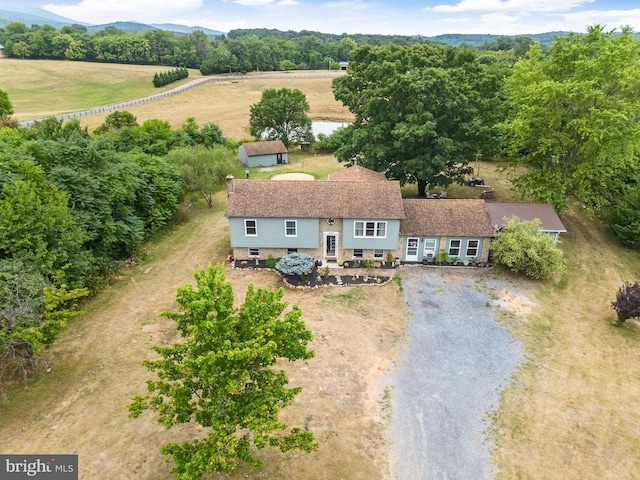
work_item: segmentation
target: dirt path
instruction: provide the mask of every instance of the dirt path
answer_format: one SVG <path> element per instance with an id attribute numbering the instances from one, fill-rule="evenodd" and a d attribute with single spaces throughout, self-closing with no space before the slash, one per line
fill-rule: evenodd
<path id="1" fill-rule="evenodd" d="M 48 353 L 52 369 L 24 391 L 14 392 L 10 400 L 0 405 L 0 453 L 79 453 L 80 479 L 169 479 L 168 468 L 158 450 L 163 443 L 191 438 L 200 432 L 192 426 L 166 431 L 150 413 L 137 420 L 128 419 L 126 408 L 131 396 L 144 393 L 145 381 L 151 376 L 139 363 L 150 356 L 150 345 L 176 341 L 174 324 L 158 316 L 160 312 L 173 308 L 176 289 L 181 283 L 191 282 L 194 268 L 224 259 L 227 251 L 227 222 L 220 212 L 207 212 L 196 217 L 153 250 L 150 259 L 133 268 L 89 304 L 89 314 L 74 321 L 59 344 Z M 287 290 L 286 301 L 300 304 L 308 327 L 314 332 L 315 359 L 289 368 L 291 384 L 305 387 L 295 403 L 286 411 L 283 418 L 313 431 L 320 445 L 319 451 L 310 455 L 264 453 L 268 465 L 252 474 L 255 478 L 358 479 L 389 479 L 380 380 L 392 363 L 403 327 L 404 309 L 397 286 L 393 282 L 385 286 L 334 288 L 325 291 Z M 236 296 L 242 297 L 249 282 L 259 286 L 277 287 L 282 284 L 278 276 L 269 272 L 251 272 L 228 269 L 227 276 L 234 284 Z M 243 478 L 249 472 L 241 467 L 231 478 Z"/>

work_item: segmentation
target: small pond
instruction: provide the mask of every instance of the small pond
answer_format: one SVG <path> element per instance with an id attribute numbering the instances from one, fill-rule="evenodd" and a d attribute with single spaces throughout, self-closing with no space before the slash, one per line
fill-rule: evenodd
<path id="1" fill-rule="evenodd" d="M 326 135 L 330 135 L 337 129 L 341 127 L 345 127 L 349 125 L 349 122 L 322 121 L 312 121 L 312 130 L 313 134 L 316 138 L 321 133 Z"/>

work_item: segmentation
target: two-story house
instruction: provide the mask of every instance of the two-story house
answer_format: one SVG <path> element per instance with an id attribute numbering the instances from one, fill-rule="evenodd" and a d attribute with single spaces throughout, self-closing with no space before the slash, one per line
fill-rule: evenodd
<path id="1" fill-rule="evenodd" d="M 230 236 L 234 259 L 280 257 L 292 252 L 304 253 L 320 260 L 331 261 L 359 259 L 384 260 L 389 252 L 394 258 L 401 256 L 401 247 L 399 243 L 400 222 L 405 217 L 399 182 L 394 181 L 282 181 L 238 179 L 227 177 L 228 204 L 225 213 L 229 220 Z"/>

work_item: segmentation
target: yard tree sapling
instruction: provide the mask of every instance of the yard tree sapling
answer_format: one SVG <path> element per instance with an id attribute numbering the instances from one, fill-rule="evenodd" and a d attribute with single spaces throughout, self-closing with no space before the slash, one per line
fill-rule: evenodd
<path id="1" fill-rule="evenodd" d="M 554 244 L 552 237 L 540 230 L 540 224 L 538 220 L 528 221 L 522 221 L 515 217 L 511 217 L 505 224 L 492 243 L 493 257 L 496 263 L 505 265 L 511 270 L 518 273 L 522 273 L 526 276 L 533 279 L 547 279 L 564 272 L 565 266 L 562 253 Z"/>
<path id="2" fill-rule="evenodd" d="M 259 139 L 265 138 L 269 140 L 281 140 L 287 148 L 291 143 L 311 142 L 313 136 L 311 119 L 307 115 L 310 109 L 309 105 L 303 92 L 297 89 L 282 88 L 278 90 L 271 88 L 263 91 L 260 102 L 250 106 L 250 134 Z"/>
<path id="3" fill-rule="evenodd" d="M 618 291 L 616 297 L 616 301 L 611 303 L 613 309 L 616 311 L 618 320 L 616 322 L 612 322 L 615 326 L 619 326 L 627 320 L 633 318 L 640 318 L 640 284 L 637 282 L 633 283 L 625 282 Z"/>
<path id="4" fill-rule="evenodd" d="M 302 313 L 297 305 L 282 315 L 287 305 L 282 299 L 284 289 L 272 290 L 248 286 L 244 304 L 235 308 L 231 283 L 225 280 L 222 264 L 195 273 L 196 289 L 190 283 L 180 286 L 177 293 L 178 313 L 166 312 L 162 315 L 176 322 L 182 341 L 171 346 L 154 346 L 153 350 L 162 358 L 142 362 L 148 369 L 157 373 L 157 380 L 148 380 L 148 395 L 134 397 L 129 407 L 130 416 L 138 418 L 147 408 L 157 413 L 159 422 L 170 428 L 179 424 L 194 422 L 205 428 L 203 437 L 182 444 L 168 443 L 161 448 L 162 453 L 173 458 L 172 474 L 179 480 L 194 480 L 206 474 L 231 472 L 241 460 L 254 468 L 264 462 L 254 454 L 253 448 L 278 447 L 283 453 L 293 448 L 311 452 L 317 448 L 312 433 L 293 428 L 289 430 L 278 418 L 280 409 L 290 405 L 302 387 L 287 388 L 288 380 L 285 372 L 274 367 L 279 360 L 286 359 L 290 361 L 310 359 L 315 354 L 306 347 L 313 337 L 301 318 Z"/>

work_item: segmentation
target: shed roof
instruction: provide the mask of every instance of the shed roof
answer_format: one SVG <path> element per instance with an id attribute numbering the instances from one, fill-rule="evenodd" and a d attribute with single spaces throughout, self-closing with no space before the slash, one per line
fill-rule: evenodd
<path id="1" fill-rule="evenodd" d="M 405 219 L 400 222 L 400 234 L 421 236 L 434 235 L 438 236 L 487 237 L 496 236 L 483 200 L 471 199 L 407 199 L 403 200 L 405 210 Z"/>
<path id="2" fill-rule="evenodd" d="M 404 209 L 402 203 L 399 181 L 373 182 L 286 181 L 233 179 L 225 213 L 226 217 L 319 218 L 376 218 L 399 219 L 404 218 Z"/>
<path id="3" fill-rule="evenodd" d="M 287 148 L 281 140 L 275 140 L 273 141 L 265 141 L 245 143 L 242 145 L 248 157 L 256 156 L 267 155 L 281 153 L 286 153 L 288 152 Z"/>
<path id="4" fill-rule="evenodd" d="M 501 230 L 506 220 L 514 216 L 522 220 L 527 221 L 538 219 L 541 223 L 541 230 L 547 232 L 566 232 L 566 229 L 556 212 L 550 204 L 530 203 L 506 203 L 493 202 L 485 204 L 489 215 L 496 231 Z"/>
<path id="5" fill-rule="evenodd" d="M 328 181 L 352 181 L 367 182 L 386 181 L 387 179 L 383 173 L 374 171 L 358 165 L 354 165 L 328 175 Z"/>

